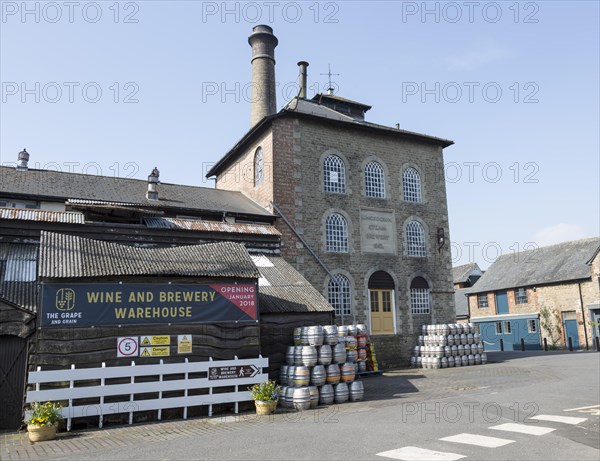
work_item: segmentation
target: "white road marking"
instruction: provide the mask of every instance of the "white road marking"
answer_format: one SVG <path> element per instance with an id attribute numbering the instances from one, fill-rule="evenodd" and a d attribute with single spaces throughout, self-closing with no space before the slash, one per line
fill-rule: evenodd
<path id="1" fill-rule="evenodd" d="M 540 436 L 549 433 L 555 430 L 554 428 L 542 427 L 537 426 L 520 424 L 512 423 L 507 423 L 496 426 L 490 427 L 488 428 L 490 429 L 511 432 L 521 433 L 526 434 Z"/>
<path id="2" fill-rule="evenodd" d="M 576 425 L 581 423 L 587 420 L 587 418 L 582 418 L 562 416 L 552 415 L 539 415 L 529 418 L 532 419 L 544 421 L 550 421 L 563 423 L 567 424 Z"/>
<path id="3" fill-rule="evenodd" d="M 506 439 L 491 437 L 473 434 L 466 433 L 462 433 L 454 436 L 451 436 L 439 439 L 439 440 L 480 446 L 488 448 L 494 448 L 506 445 L 514 442 L 514 440 L 510 440 Z"/>
<path id="4" fill-rule="evenodd" d="M 593 409 L 600 408 L 600 405 L 593 405 L 591 406 L 587 406 L 576 408 L 566 409 L 562 411 L 576 411 L 589 409 Z"/>
<path id="5" fill-rule="evenodd" d="M 401 448 L 376 454 L 379 456 L 407 461 L 425 461 L 429 460 L 450 461 L 456 461 L 467 456 L 453 453 L 434 451 L 411 446 Z"/>

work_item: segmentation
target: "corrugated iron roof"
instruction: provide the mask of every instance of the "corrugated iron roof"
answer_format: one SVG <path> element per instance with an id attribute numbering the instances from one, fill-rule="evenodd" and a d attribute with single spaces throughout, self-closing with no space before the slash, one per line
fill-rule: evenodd
<path id="1" fill-rule="evenodd" d="M 16 194 L 37 197 L 52 198 L 62 201 L 71 199 L 150 206 L 155 205 L 162 208 L 172 208 L 226 212 L 264 216 L 272 216 L 272 214 L 239 192 L 192 186 L 165 183 L 161 182 L 158 186 L 159 198 L 157 202 L 151 201 L 146 198 L 148 184 L 146 180 L 101 176 L 46 170 L 31 169 L 24 171 L 17 171 L 15 167 L 0 166 L 0 192 L 6 195 Z"/>
<path id="2" fill-rule="evenodd" d="M 63 234 L 42 231 L 41 236 L 39 274 L 40 278 L 49 279 L 150 275 L 204 277 L 259 278 L 260 275 L 243 245 L 231 242 L 222 242 L 166 248 L 141 248 Z"/>
<path id="3" fill-rule="evenodd" d="M 471 289 L 470 293 L 477 293 L 554 283 L 586 279 L 591 278 L 591 268 L 587 263 L 592 255 L 597 251 L 600 244 L 600 239 L 597 237 L 566 242 L 554 245 L 502 256 L 495 261 Z"/>
<path id="4" fill-rule="evenodd" d="M 215 232 L 235 233 L 244 234 L 271 235 L 281 235 L 279 231 L 273 226 L 241 223 L 234 223 L 211 221 L 182 219 L 172 218 L 151 217 L 143 219 L 146 226 L 150 228 L 171 229 L 181 229 L 194 231 Z"/>
<path id="5" fill-rule="evenodd" d="M 281 257 L 265 256 L 252 256 L 253 260 L 257 262 L 262 276 L 268 283 L 259 285 L 259 304 L 261 313 L 321 312 L 332 312 L 333 308 L 323 296 L 295 269 Z M 266 258 L 271 262 L 270 266 L 258 260 Z"/>
<path id="6" fill-rule="evenodd" d="M 36 268 L 39 245 L 32 244 L 0 243 L 0 280 L 0 298 L 31 311 L 35 312 L 38 301 L 38 284 L 36 281 Z"/>
<path id="7" fill-rule="evenodd" d="M 20 220 L 31 221 L 55 222 L 59 223 L 84 224 L 84 214 L 77 212 L 54 211 L 35 209 L 23 209 L 8 207 L 0 207 L 0 219 Z"/>

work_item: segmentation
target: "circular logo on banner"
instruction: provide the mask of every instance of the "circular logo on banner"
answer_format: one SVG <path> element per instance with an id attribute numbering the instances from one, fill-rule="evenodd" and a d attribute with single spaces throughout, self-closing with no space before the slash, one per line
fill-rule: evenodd
<path id="1" fill-rule="evenodd" d="M 138 342 L 137 338 L 129 337 L 125 337 L 123 338 L 119 338 L 118 343 L 118 357 L 123 357 L 138 356 Z"/>

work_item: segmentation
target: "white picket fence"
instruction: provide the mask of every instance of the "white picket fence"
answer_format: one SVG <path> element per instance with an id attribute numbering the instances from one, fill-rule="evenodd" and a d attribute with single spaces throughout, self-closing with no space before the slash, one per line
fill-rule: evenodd
<path id="1" fill-rule="evenodd" d="M 246 387 L 268 380 L 268 374 L 263 372 L 263 368 L 268 368 L 268 358 L 259 358 L 226 360 L 199 362 L 164 363 L 136 366 L 134 361 L 128 366 L 106 367 L 104 363 L 98 368 L 85 368 L 77 369 L 72 364 L 71 369 L 41 371 L 41 367 L 28 374 L 28 389 L 26 402 L 69 401 L 61 410 L 63 417 L 67 419 L 67 430 L 71 429 L 72 418 L 98 416 L 99 427 L 102 427 L 104 415 L 121 413 L 129 413 L 129 425 L 133 420 L 133 413 L 139 411 L 158 410 L 157 419 L 161 420 L 161 410 L 169 408 L 183 408 L 183 418 L 187 420 L 187 408 L 208 405 L 208 413 L 211 417 L 213 404 L 235 403 L 235 412 L 238 413 L 238 402 L 253 400 Z M 255 376 L 224 379 L 208 379 L 209 367 L 255 366 L 258 370 Z M 73 405 L 75 399 L 99 398 L 99 404 Z M 105 396 L 128 396 L 129 400 L 125 401 L 105 403 Z M 158 393 L 158 398 L 143 400 L 136 400 L 136 394 Z M 68 387 L 45 389 L 41 389 L 42 385 L 50 383 L 68 383 Z M 78 381 L 100 380 L 100 385 L 77 387 Z M 105 383 L 112 378 L 130 378 L 130 383 L 118 384 Z M 163 392 L 183 391 L 183 396 L 163 398 Z M 234 387 L 234 392 L 213 393 L 213 389 L 221 387 Z M 158 377 L 158 381 L 136 382 L 136 378 L 149 376 Z M 208 389 L 208 394 L 200 395 L 188 395 L 190 390 Z M 188 378 L 189 374 L 207 372 L 207 378 Z M 183 374 L 183 379 L 165 380 L 166 375 Z"/>

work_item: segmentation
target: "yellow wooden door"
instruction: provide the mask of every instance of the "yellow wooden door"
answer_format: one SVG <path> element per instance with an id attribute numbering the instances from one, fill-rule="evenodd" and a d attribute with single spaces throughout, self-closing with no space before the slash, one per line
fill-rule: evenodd
<path id="1" fill-rule="evenodd" d="M 392 300 L 393 290 L 385 289 L 369 289 L 370 299 L 371 323 L 371 334 L 394 334 L 394 325 Z"/>

